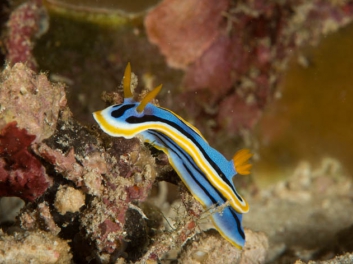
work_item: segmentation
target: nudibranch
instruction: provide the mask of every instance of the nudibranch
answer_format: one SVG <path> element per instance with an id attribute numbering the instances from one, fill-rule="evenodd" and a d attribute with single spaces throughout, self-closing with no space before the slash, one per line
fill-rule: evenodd
<path id="1" fill-rule="evenodd" d="M 124 94 L 124 102 L 93 113 L 95 119 L 103 131 L 112 136 L 117 137 L 131 138 L 137 136 L 149 143 L 166 154 L 171 165 L 196 199 L 207 209 L 228 203 L 220 212 L 216 210 L 210 215 L 216 228 L 222 236 L 235 246 L 241 249 L 245 242 L 245 236 L 242 224 L 242 214 L 248 212 L 249 208 L 248 204 L 238 193 L 231 179 L 237 174 L 245 175 L 250 173 L 251 164 L 247 162 L 252 154 L 247 150 L 240 150 L 230 162 L 220 153 L 209 145 L 201 134 L 199 130 L 176 114 L 167 109 L 153 105 L 150 101 L 155 98 L 161 89 L 162 85 L 149 92 L 139 103 L 135 101 L 130 89 L 131 75 L 131 68 L 129 63 L 125 70 L 123 82 Z"/>

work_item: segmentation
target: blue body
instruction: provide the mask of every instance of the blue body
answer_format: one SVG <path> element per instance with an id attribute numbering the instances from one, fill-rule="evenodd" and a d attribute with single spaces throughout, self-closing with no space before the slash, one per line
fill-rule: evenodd
<path id="1" fill-rule="evenodd" d="M 145 141 L 150 143 L 167 154 L 171 164 L 195 198 L 202 203 L 205 208 L 222 205 L 228 201 L 221 189 L 216 188 L 210 181 L 202 167 L 198 166 L 195 162 L 194 158 L 181 145 L 176 142 L 176 138 L 171 136 L 174 132 L 184 141 L 188 141 L 198 149 L 202 158 L 216 173 L 217 181 L 223 181 L 232 191 L 238 200 L 245 203 L 241 196 L 238 194 L 232 181 L 233 176 L 237 174 L 233 161 L 229 161 L 220 153 L 209 145 L 196 128 L 191 125 L 170 111 L 156 106 L 150 103 L 147 104 L 142 112 L 135 111 L 139 103 L 128 97 L 123 104 L 111 106 L 100 112 L 106 122 L 118 130 L 114 131 L 96 119 L 104 131 L 113 136 L 123 136 L 127 138 L 139 135 Z M 242 248 L 245 242 L 245 237 L 242 225 L 242 212 L 231 206 L 225 206 L 222 212 L 216 212 L 211 215 L 212 220 L 220 233 L 235 246 Z M 129 134 L 129 131 L 137 131 Z M 162 126 L 163 129 L 158 128 Z"/>
<path id="2" fill-rule="evenodd" d="M 123 81 L 124 95 L 124 103 L 112 106 L 93 114 L 95 119 L 103 130 L 110 136 L 130 138 L 138 136 L 166 153 L 170 163 L 193 195 L 206 209 L 212 209 L 217 206 L 226 205 L 213 211 L 211 215 L 212 220 L 220 234 L 236 247 L 243 248 L 245 241 L 245 237 L 242 225 L 242 213 L 248 212 L 249 207 L 246 201 L 238 194 L 232 181 L 233 176 L 238 172 L 243 175 L 249 174 L 251 165 L 247 162 L 251 155 L 248 150 L 239 151 L 234 157 L 232 161 L 228 161 L 223 155 L 209 145 L 196 128 L 169 110 L 154 105 L 149 102 L 161 91 L 161 85 L 147 94 L 141 102 L 136 102 L 133 98 L 130 87 L 131 83 L 131 67 L 128 62 L 125 72 Z"/>

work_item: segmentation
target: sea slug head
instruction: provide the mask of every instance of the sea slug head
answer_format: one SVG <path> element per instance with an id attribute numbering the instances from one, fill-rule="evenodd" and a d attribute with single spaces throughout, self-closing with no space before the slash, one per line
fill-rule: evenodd
<path id="1" fill-rule="evenodd" d="M 124 94 L 124 102 L 121 104 L 113 105 L 103 110 L 92 113 L 95 119 L 102 129 L 104 131 L 110 135 L 115 136 L 123 136 L 127 138 L 131 138 L 138 133 L 138 127 L 139 123 L 137 119 L 149 114 L 154 106 L 150 102 L 157 96 L 161 89 L 163 85 L 160 85 L 155 88 L 146 95 L 141 102 L 136 102 L 133 98 L 130 88 L 131 78 L 131 67 L 129 62 L 125 70 L 123 82 Z"/>

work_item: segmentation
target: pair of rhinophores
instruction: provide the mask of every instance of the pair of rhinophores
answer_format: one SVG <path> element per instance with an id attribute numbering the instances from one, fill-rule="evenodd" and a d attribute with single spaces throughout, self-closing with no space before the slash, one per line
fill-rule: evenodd
<path id="1" fill-rule="evenodd" d="M 156 148 L 163 151 L 169 157 L 169 162 L 192 194 L 205 208 L 212 208 L 228 202 L 230 206 L 225 206 L 222 211 L 216 210 L 210 216 L 219 233 L 232 244 L 241 249 L 246 241 L 242 224 L 242 214 L 248 212 L 249 208 L 248 204 L 237 192 L 232 179 L 238 173 L 244 175 L 249 174 L 251 166 L 248 161 L 252 154 L 247 150 L 241 150 L 229 161 L 218 151 L 211 147 L 196 128 L 171 111 L 151 104 L 150 101 L 157 96 L 162 87 L 162 84 L 147 94 L 141 102 L 136 102 L 130 89 L 131 75 L 131 68 L 129 63 L 126 68 L 123 81 L 124 95 L 124 103 L 111 106 L 101 111 L 94 112 L 93 115 L 103 131 L 112 136 L 117 137 L 131 138 L 138 135 L 146 142 L 150 143 Z"/>

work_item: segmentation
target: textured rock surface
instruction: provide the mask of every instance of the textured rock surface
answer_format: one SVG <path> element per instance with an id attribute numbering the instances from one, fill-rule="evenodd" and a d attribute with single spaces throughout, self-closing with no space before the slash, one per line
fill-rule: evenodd
<path id="1" fill-rule="evenodd" d="M 10 236 L 5 234 L 0 230 L 0 262 L 4 264 L 17 263 L 50 264 L 48 263 L 63 264 L 70 263 L 72 256 L 70 252 L 70 248 L 68 242 L 48 233 L 42 232 L 36 232 L 16 233 Z"/>
<path id="2" fill-rule="evenodd" d="M 0 100 L 1 104 L 0 113 L 0 128 L 9 122 L 16 121 L 19 128 L 23 128 L 27 130 L 28 134 L 35 135 L 35 142 L 39 142 L 49 137 L 54 133 L 59 113 L 66 105 L 66 96 L 63 84 L 56 84 L 50 83 L 45 74 L 37 74 L 22 63 L 17 63 L 12 67 L 8 65 L 0 75 Z"/>
<path id="3" fill-rule="evenodd" d="M 188 263 L 192 264 L 203 263 L 207 264 L 222 263 L 226 264 L 237 263 L 264 263 L 269 245 L 266 235 L 260 232 L 254 232 L 245 228 L 245 234 L 247 240 L 243 250 L 241 251 L 233 246 L 225 240 L 219 239 L 219 235 L 215 230 L 211 230 L 206 233 L 197 236 L 193 241 L 189 241 L 183 248 L 183 250 L 178 259 L 181 263 Z"/>

